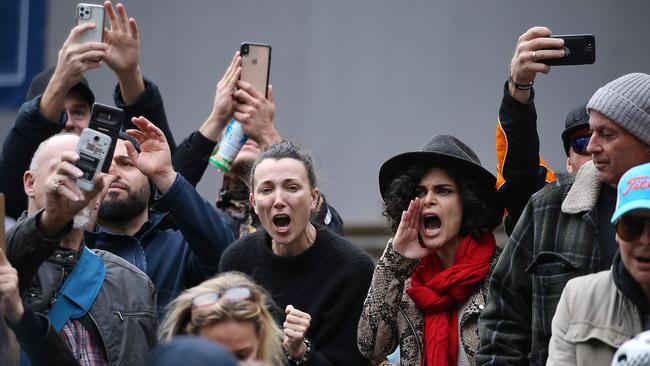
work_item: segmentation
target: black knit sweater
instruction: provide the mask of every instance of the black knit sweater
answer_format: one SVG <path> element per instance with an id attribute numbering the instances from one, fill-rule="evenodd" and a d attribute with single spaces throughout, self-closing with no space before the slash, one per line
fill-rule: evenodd
<path id="1" fill-rule="evenodd" d="M 267 290 L 281 311 L 273 311 L 280 328 L 284 320 L 284 310 L 289 303 L 299 310 L 309 313 L 312 319 L 307 335 L 313 346 L 308 365 L 367 365 L 366 361 L 357 349 L 356 341 L 357 327 L 363 305 L 372 277 L 374 265 L 370 257 L 347 240 L 326 229 L 318 229 L 315 242 L 306 251 L 295 257 L 283 257 L 275 255 L 271 248 L 271 237 L 264 231 L 259 231 L 243 238 L 232 244 L 222 255 L 220 265 L 221 271 L 240 271 L 249 275 Z"/>

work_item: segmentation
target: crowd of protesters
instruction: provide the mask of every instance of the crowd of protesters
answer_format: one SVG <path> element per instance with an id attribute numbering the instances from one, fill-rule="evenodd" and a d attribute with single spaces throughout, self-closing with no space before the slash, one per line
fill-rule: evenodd
<path id="1" fill-rule="evenodd" d="M 566 56 L 563 42 L 544 27 L 529 28 L 518 40 L 499 109 L 496 136 L 497 170 L 493 175 L 466 142 L 437 132 L 422 146 L 386 159 L 379 172 L 379 188 L 391 236 L 378 263 L 344 237 L 343 220 L 320 191 L 311 156 L 297 143 L 283 140 L 274 123 L 276 107 L 271 86 L 262 91 L 239 79 L 242 59 L 237 52 L 217 86 L 211 113 L 198 129 L 176 146 L 157 85 L 142 75 L 138 22 L 128 17 L 124 5 L 104 2 L 109 25 L 101 42 L 79 43 L 80 35 L 94 26 L 86 23 L 74 27 L 60 49 L 57 64 L 36 76 L 0 151 L 0 190 L 6 197 L 8 215 L 17 221 L 6 233 L 6 248 L 0 248 L 0 365 L 392 365 L 607 365 L 638 359 L 650 363 L 650 346 L 633 348 L 650 328 L 650 74 L 628 73 L 605 84 L 568 113 L 561 138 L 567 158 L 565 174 L 556 174 L 541 157 L 533 88 L 536 77 L 551 70 L 543 61 Z M 108 172 L 98 174 L 92 191 L 81 190 L 75 182 L 84 174 L 77 166 L 79 135 L 88 126 L 95 97 L 83 73 L 106 64 L 116 74 L 115 105 L 124 110 L 124 122 Z M 238 120 L 249 139 L 235 159 L 213 203 L 195 190 L 208 165 L 208 159 L 232 119 Z M 503 247 L 497 245 L 493 231 L 502 223 L 510 239 Z"/>

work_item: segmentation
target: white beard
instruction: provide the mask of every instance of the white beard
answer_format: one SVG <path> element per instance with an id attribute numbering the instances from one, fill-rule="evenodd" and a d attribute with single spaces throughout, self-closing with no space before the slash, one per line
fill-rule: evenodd
<path id="1" fill-rule="evenodd" d="M 84 207 L 73 219 L 73 229 L 81 229 L 83 228 L 89 223 L 92 210 L 91 209 L 89 204 L 88 206 Z"/>

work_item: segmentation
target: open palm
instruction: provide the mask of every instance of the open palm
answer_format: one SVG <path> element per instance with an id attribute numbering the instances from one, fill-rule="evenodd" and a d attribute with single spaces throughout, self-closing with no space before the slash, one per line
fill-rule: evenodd
<path id="1" fill-rule="evenodd" d="M 416 198 L 410 202 L 408 209 L 402 213 L 402 217 L 393 241 L 393 248 L 399 253 L 408 258 L 417 259 L 427 256 L 430 252 L 430 250 L 422 246 L 420 242 L 418 230 L 422 208 L 422 203 L 420 199 Z"/>

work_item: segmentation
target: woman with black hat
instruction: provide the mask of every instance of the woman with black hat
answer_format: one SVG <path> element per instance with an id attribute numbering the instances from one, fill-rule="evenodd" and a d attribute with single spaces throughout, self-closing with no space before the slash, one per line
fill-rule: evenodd
<path id="1" fill-rule="evenodd" d="M 394 234 L 377 265 L 359 324 L 358 345 L 361 352 L 375 364 L 387 363 L 386 356 L 400 346 L 400 365 L 474 365 L 473 356 L 479 345 L 477 322 L 480 312 L 484 309 L 490 272 L 499 254 L 492 231 L 501 221 L 503 209 L 495 188 L 496 177 L 480 165 L 479 159 L 470 148 L 453 136 L 439 135 L 433 137 L 420 151 L 403 153 L 393 157 L 382 165 L 379 176 L 380 189 L 384 202 L 384 213 Z"/>

